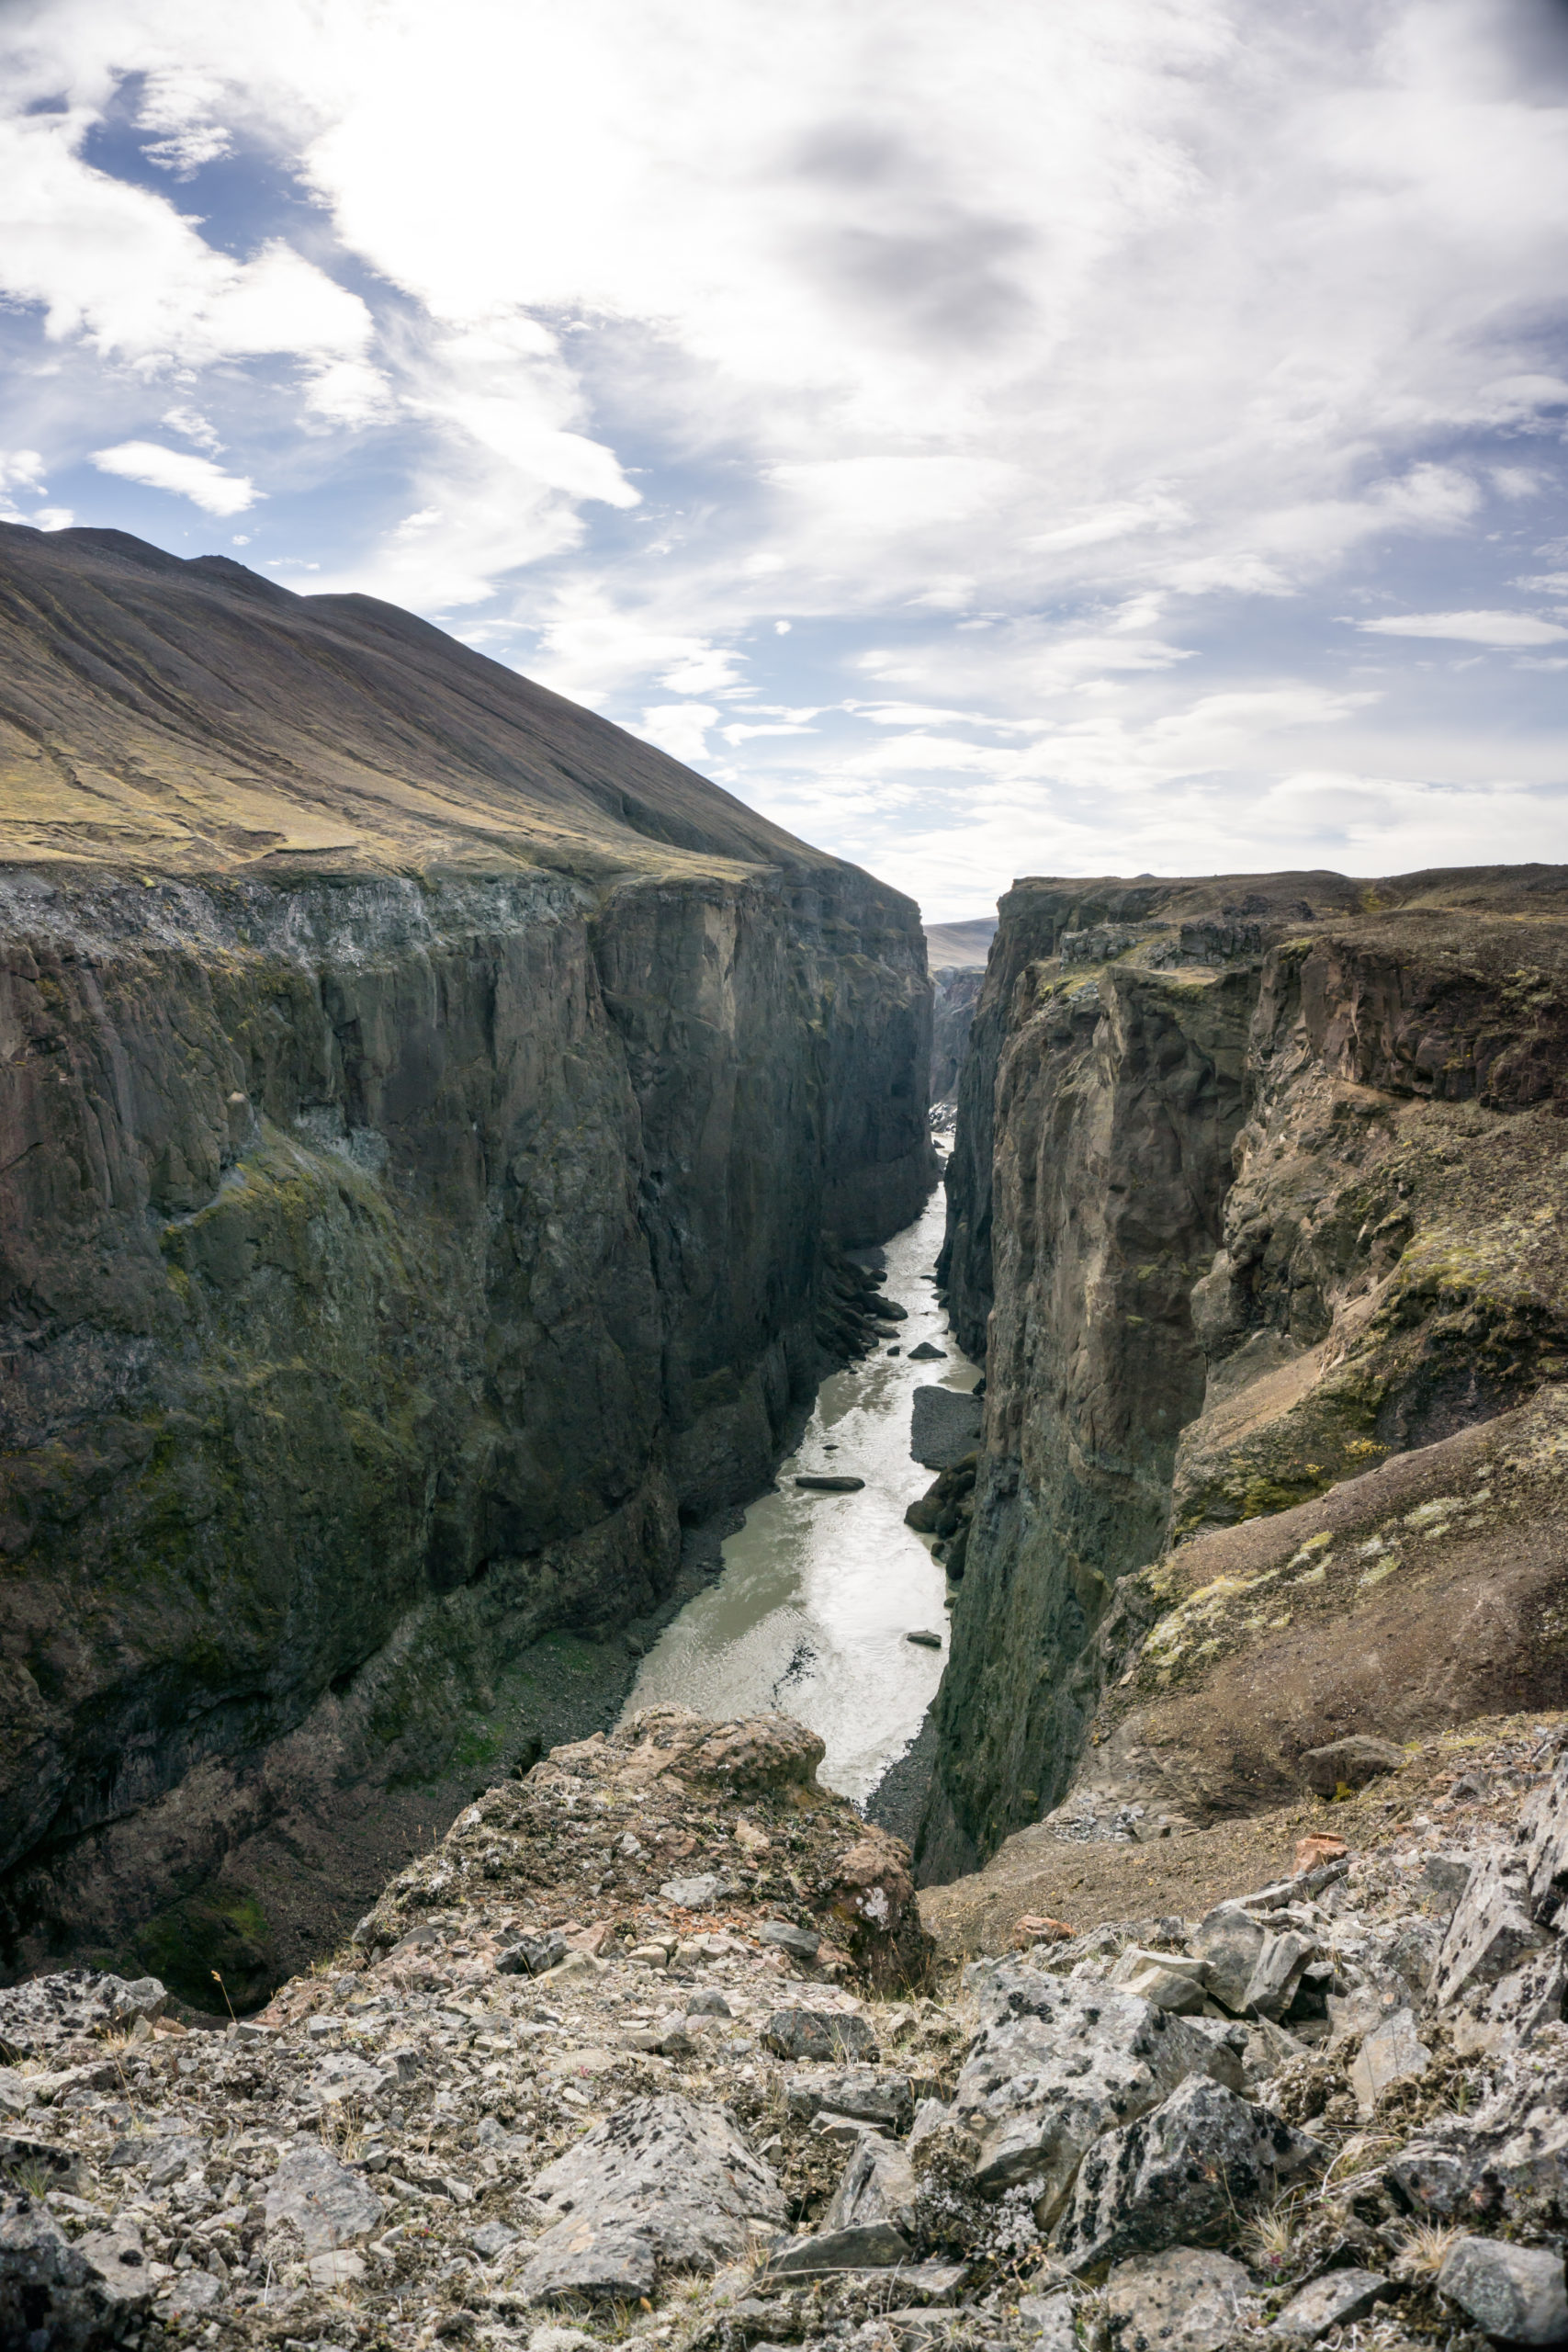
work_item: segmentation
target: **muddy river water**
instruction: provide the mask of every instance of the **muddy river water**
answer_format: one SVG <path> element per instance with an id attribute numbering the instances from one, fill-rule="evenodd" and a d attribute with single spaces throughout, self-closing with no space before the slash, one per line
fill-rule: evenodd
<path id="1" fill-rule="evenodd" d="M 939 1188 L 920 1218 L 886 1245 L 885 1295 L 908 1309 L 893 1346 L 824 1382 L 797 1452 L 780 1465 L 777 1488 L 750 1507 L 743 1528 L 725 1543 L 722 1577 L 682 1609 L 641 1663 L 626 1710 L 671 1700 L 716 1717 L 781 1709 L 818 1731 L 828 1746 L 819 1778 L 846 1795 L 863 1802 L 913 1739 L 939 1683 L 949 1639 L 944 1573 L 931 1555 L 931 1541 L 905 1526 L 903 1513 L 935 1475 L 913 1460 L 908 1448 L 914 1390 L 935 1383 L 967 1392 L 980 1374 L 957 1347 L 929 1277 L 943 1236 L 944 1199 Z M 866 1482 L 856 1493 L 825 1494 L 796 1488 L 795 1476 L 815 1472 L 856 1476 Z M 925 1340 L 944 1351 L 944 1362 L 910 1362 L 908 1351 Z M 942 1635 L 941 1650 L 910 1644 L 908 1634 L 922 1629 Z"/>

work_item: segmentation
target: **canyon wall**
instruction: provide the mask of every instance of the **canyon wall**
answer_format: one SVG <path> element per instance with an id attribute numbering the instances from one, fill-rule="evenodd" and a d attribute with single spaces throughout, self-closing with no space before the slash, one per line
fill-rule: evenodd
<path id="1" fill-rule="evenodd" d="M 500 1766 L 518 1735 L 531 1646 L 553 1626 L 601 1632 L 653 1605 L 674 1579 L 682 1526 L 765 1484 L 785 1426 L 821 1368 L 814 1333 L 824 1241 L 876 1241 L 917 1215 L 932 1179 L 925 1117 L 931 1001 L 916 909 L 859 871 L 805 848 L 659 753 L 389 608 L 355 598 L 295 599 L 216 561 L 186 565 L 109 534 L 6 532 L 0 552 L 8 632 L 0 679 L 0 1305 L 6 1367 L 0 1653 L 0 1946 L 12 1972 L 57 1951 L 155 1955 L 246 1926 L 257 1978 L 270 1970 L 253 1862 L 265 1832 L 323 1883 L 344 1870 L 343 1823 L 393 1819 L 398 1792 Z"/>
<path id="2" fill-rule="evenodd" d="M 987 1366 L 986 1418 L 919 1862 L 928 1882 L 973 1867 L 1021 1826 L 1056 1813 L 1066 1835 L 1159 1813 L 1176 1825 L 1251 1809 L 1296 1785 L 1304 1750 L 1353 1731 L 1403 1738 L 1506 1704 L 1544 1704 L 1568 1686 L 1568 1575 L 1556 1534 L 1554 1381 L 1567 1374 L 1568 1005 L 1563 993 L 1568 873 L 1540 867 L 1430 874 L 1366 884 L 1323 873 L 1184 882 L 1022 882 L 1005 899 L 963 1080 L 942 1272 L 959 1337 Z M 1381 1481 L 1406 1461 L 1416 1533 L 1394 1542 Z M 1524 1409 L 1505 1479 L 1470 1432 Z M 1450 1453 L 1480 1498 L 1472 1521 L 1449 1494 Z M 1506 1508 L 1510 1548 L 1505 1563 L 1491 1517 Z"/>

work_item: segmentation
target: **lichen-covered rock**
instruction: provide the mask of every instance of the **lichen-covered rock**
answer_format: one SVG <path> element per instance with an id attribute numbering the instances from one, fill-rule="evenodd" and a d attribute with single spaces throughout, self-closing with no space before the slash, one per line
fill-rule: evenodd
<path id="1" fill-rule="evenodd" d="M 1216 2251 L 1182 2245 L 1168 2251 L 1132 2256 L 1112 2267 L 1102 2291 L 1111 2340 L 1117 2352 L 1216 2352 L 1257 2315 L 1258 2304 L 1255 2286 L 1244 2265 Z"/>
<path id="2" fill-rule="evenodd" d="M 1525 2229 L 1561 2231 L 1568 2227 L 1568 2075 L 1561 2065 L 1524 2057 L 1507 2060 L 1498 2068 L 1495 2088 L 1473 2111 L 1441 2118 L 1405 2144 L 1386 2166 L 1387 2184 L 1399 2204 L 1421 2217 L 1471 2223 L 1507 2222 Z"/>
<path id="3" fill-rule="evenodd" d="M 1440 2007 L 1448 2006 L 1470 1991 L 1495 1984 L 1546 1939 L 1530 1917 L 1523 1872 L 1514 1856 L 1494 1849 L 1472 1869 L 1437 1956 L 1431 1984 L 1432 1996 Z"/>
<path id="4" fill-rule="evenodd" d="M 288 2222 L 297 2229 L 308 2253 L 314 2255 L 353 2245 L 369 2236 L 381 2222 L 386 2209 L 361 2176 L 350 2171 L 321 2143 L 307 2141 L 285 2154 L 266 2191 L 265 2210 L 268 2229 Z"/>
<path id="5" fill-rule="evenodd" d="M 1351 2324 L 1370 2312 L 1375 2302 L 1390 2291 L 1391 2280 L 1383 2274 L 1355 2267 L 1330 2270 L 1298 2290 L 1280 2312 L 1272 2324 L 1272 2334 L 1299 2342 L 1314 2342 L 1332 2328 Z"/>
<path id="6" fill-rule="evenodd" d="M 634 2101 L 595 2127 L 574 2149 L 539 2175 L 533 2187 L 549 2224 L 532 2248 L 521 2282 L 525 2300 L 536 2303 L 578 2295 L 637 2298 L 650 2292 L 659 2267 L 709 2271 L 745 2254 L 761 2232 L 781 2228 L 787 2215 L 775 2178 L 721 2113 L 672 2095 Z"/>
<path id="7" fill-rule="evenodd" d="M 1447 2254 L 1438 2276 L 1438 2291 L 1461 2308 L 1486 2335 L 1507 2343 L 1533 2346 L 1553 2346 L 1568 2341 L 1568 2305 L 1562 2254 L 1555 2249 L 1518 2245 L 1482 2236 L 1463 2238 Z"/>
<path id="8" fill-rule="evenodd" d="M 1088 2151 L 1078 2173 L 1070 2209 L 1057 2232 L 1061 2253 L 1077 2269 L 1117 2256 L 1202 2239 L 1326 2161 L 1326 2151 L 1279 2118 L 1211 2081 L 1196 2077 L 1186 2080 L 1162 2105 L 1098 2140 Z"/>

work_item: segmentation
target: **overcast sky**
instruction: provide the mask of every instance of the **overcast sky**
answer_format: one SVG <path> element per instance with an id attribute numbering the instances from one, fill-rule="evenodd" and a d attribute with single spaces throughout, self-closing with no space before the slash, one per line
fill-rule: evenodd
<path id="1" fill-rule="evenodd" d="M 14 520 L 122 526 L 178 553 L 224 551 L 299 591 L 356 587 L 394 600 L 660 743 L 795 830 L 907 888 L 937 920 L 985 912 L 1015 874 L 1334 865 L 1355 873 L 1568 854 L 1568 0 L 0 0 L 0 506 Z"/>

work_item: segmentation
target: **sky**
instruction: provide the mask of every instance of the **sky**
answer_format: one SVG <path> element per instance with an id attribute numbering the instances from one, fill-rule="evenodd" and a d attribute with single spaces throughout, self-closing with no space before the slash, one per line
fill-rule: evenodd
<path id="1" fill-rule="evenodd" d="M 0 0 L 0 512 L 14 521 L 118 526 L 179 554 L 227 553 L 302 594 L 355 589 L 389 599 L 661 745 L 784 825 L 911 892 L 932 921 L 983 914 L 1015 876 L 1333 867 L 1357 874 L 1568 855 L 1568 0 Z"/>

